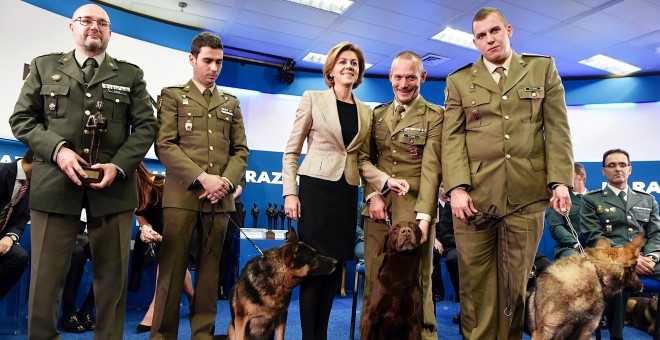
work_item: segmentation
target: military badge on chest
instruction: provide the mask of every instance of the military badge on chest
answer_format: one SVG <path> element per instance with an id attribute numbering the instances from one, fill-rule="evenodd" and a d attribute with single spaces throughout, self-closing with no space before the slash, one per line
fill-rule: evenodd
<path id="1" fill-rule="evenodd" d="M 408 152 L 410 156 L 411 159 L 418 159 L 421 153 L 421 151 L 420 147 L 416 146 L 411 146 L 410 148 L 409 146 Z"/>

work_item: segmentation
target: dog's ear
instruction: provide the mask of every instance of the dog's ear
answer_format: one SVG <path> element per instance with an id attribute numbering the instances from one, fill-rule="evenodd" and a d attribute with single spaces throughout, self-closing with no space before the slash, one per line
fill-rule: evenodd
<path id="1" fill-rule="evenodd" d="M 389 238 L 392 230 L 396 228 L 397 229 L 401 227 L 397 224 L 396 226 L 391 229 L 389 229 L 385 235 L 384 241 L 381 247 L 377 247 L 374 255 L 377 257 L 381 256 L 383 253 L 387 253 L 388 249 Z"/>
<path id="2" fill-rule="evenodd" d="M 287 242 L 298 242 L 299 239 L 295 230 L 293 227 L 289 227 L 287 239 Z"/>
<path id="3" fill-rule="evenodd" d="M 639 232 L 635 238 L 629 243 L 625 246 L 626 252 L 634 256 L 635 258 L 639 256 L 642 247 L 644 243 L 644 232 Z"/>
<path id="4" fill-rule="evenodd" d="M 602 249 L 610 249 L 611 247 L 611 246 L 607 238 L 601 236 L 598 241 L 595 247 L 595 248 Z"/>

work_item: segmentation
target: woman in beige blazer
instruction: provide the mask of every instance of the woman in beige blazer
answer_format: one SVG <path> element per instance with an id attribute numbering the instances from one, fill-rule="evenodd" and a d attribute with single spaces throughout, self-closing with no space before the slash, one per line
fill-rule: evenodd
<path id="1" fill-rule="evenodd" d="M 357 164 L 357 154 L 362 144 L 369 135 L 371 124 L 371 109 L 351 93 L 362 82 L 365 65 L 364 53 L 355 45 L 345 41 L 333 47 L 329 52 L 323 68 L 324 79 L 329 89 L 324 91 L 305 91 L 298 107 L 292 131 L 283 156 L 283 195 L 285 199 L 285 213 L 296 222 L 300 239 L 315 248 L 320 254 L 342 261 L 354 259 L 353 250 L 358 192 L 360 181 Z M 335 292 L 340 283 L 341 269 L 329 275 L 309 278 L 301 284 L 299 301 L 303 339 L 326 339 L 328 321 Z M 307 143 L 307 153 L 299 168 L 298 163 L 305 139 Z M 300 186 L 295 180 L 300 175 Z"/>

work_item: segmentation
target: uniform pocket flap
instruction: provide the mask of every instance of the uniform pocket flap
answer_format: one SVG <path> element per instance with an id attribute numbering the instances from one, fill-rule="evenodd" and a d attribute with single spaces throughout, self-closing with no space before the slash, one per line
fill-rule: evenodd
<path id="1" fill-rule="evenodd" d="M 122 94 L 114 93 L 107 91 L 103 91 L 103 95 L 104 99 L 117 103 L 131 104 L 130 103 L 130 99 L 128 95 L 126 93 Z"/>
<path id="2" fill-rule="evenodd" d="M 490 96 L 476 96 L 472 95 L 472 96 L 469 95 L 467 96 L 462 97 L 462 101 L 463 107 L 473 107 L 482 105 L 487 104 L 489 103 L 491 99 Z"/>
<path id="3" fill-rule="evenodd" d="M 185 116 L 192 117 L 199 117 L 203 116 L 203 112 L 202 112 L 201 108 L 199 108 L 188 106 L 180 106 L 178 109 L 178 113 L 180 117 L 187 117 Z"/>
<path id="4" fill-rule="evenodd" d="M 69 91 L 69 87 L 68 85 L 64 85 L 58 84 L 57 85 L 53 84 L 54 85 L 42 85 L 41 91 L 40 94 L 43 95 L 49 96 L 62 95 L 67 95 Z"/>
<path id="5" fill-rule="evenodd" d="M 545 97 L 545 94 L 544 87 L 536 87 L 528 86 L 526 87 L 518 88 L 517 91 L 520 99 L 540 99 Z"/>

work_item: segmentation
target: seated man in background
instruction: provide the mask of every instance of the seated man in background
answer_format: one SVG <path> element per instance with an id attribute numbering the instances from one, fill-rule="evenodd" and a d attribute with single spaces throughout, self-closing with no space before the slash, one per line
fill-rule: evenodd
<path id="1" fill-rule="evenodd" d="M 0 301 L 4 297 L 20 278 L 27 266 L 28 258 L 27 252 L 20 246 L 19 241 L 27 223 L 30 219 L 29 200 L 29 193 L 28 189 L 32 171 L 33 152 L 29 148 L 23 157 L 13 162 L 0 164 L 0 209 L 0 254 Z"/>
<path id="2" fill-rule="evenodd" d="M 660 280 L 660 268 L 657 264 L 660 256 L 660 218 L 658 214 L 658 204 L 653 196 L 642 191 L 633 190 L 628 186 L 627 182 L 632 170 L 629 154 L 623 149 L 613 149 L 605 152 L 603 156 L 602 167 L 602 173 L 607 179 L 607 185 L 602 189 L 593 191 L 583 196 L 580 218 L 580 227 L 588 247 L 594 247 L 601 236 L 607 238 L 611 246 L 620 247 L 630 242 L 640 232 L 645 233 L 645 240 L 643 248 L 637 262 L 636 271 L 639 276 L 649 276 Z M 611 339 L 622 339 L 623 324 L 625 308 L 629 293 L 623 292 L 610 299 L 606 312 Z"/>
<path id="3" fill-rule="evenodd" d="M 546 211 L 546 215 L 551 235 L 557 243 L 554 249 L 554 260 L 558 259 L 562 257 L 569 256 L 578 253 L 578 242 L 572 232 L 564 216 L 560 214 L 550 207 Z M 585 186 L 586 178 L 586 172 L 584 166 L 579 163 L 574 163 L 574 185 L 572 189 L 569 193 L 571 198 L 571 207 L 569 213 L 569 219 L 576 233 L 580 236 L 580 231 L 579 227 L 580 221 L 580 211 L 582 207 L 582 196 L 588 192 Z"/>

